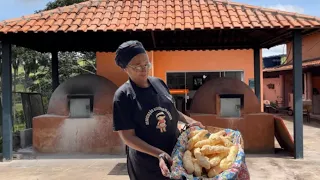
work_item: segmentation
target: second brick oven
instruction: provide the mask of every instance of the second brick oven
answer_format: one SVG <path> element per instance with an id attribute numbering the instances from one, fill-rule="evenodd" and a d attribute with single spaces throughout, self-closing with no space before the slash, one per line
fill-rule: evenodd
<path id="1" fill-rule="evenodd" d="M 205 126 L 213 126 L 238 130 L 242 133 L 246 152 L 257 153 L 274 153 L 274 119 L 273 115 L 261 112 L 260 104 L 252 89 L 243 82 L 237 79 L 231 78 L 217 78 L 209 81 L 199 88 L 194 97 L 190 110 L 190 116 L 195 119 L 202 122 Z"/>

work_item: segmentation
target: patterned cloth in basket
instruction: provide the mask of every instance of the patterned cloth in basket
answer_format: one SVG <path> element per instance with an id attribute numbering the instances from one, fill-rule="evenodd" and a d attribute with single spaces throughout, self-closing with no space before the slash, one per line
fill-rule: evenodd
<path id="1" fill-rule="evenodd" d="M 178 140 L 172 153 L 173 163 L 171 168 L 171 172 L 168 178 L 175 179 L 200 180 L 250 180 L 250 178 L 248 170 L 245 161 L 245 154 L 243 149 L 240 144 L 241 138 L 241 134 L 239 131 L 235 131 L 230 129 L 225 129 L 226 133 L 228 134 L 232 133 L 233 135 L 233 143 L 239 145 L 239 151 L 238 151 L 236 159 L 234 163 L 230 169 L 226 170 L 215 177 L 214 178 L 202 177 L 195 177 L 192 175 L 187 174 L 186 171 L 183 166 L 182 158 L 186 149 L 188 141 L 188 134 L 189 134 L 191 130 L 200 129 L 199 127 L 191 127 L 186 130 L 182 132 L 178 139 Z"/>

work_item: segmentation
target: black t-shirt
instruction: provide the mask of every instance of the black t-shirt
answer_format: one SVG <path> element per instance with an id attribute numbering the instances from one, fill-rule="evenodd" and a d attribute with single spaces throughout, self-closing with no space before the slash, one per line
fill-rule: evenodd
<path id="1" fill-rule="evenodd" d="M 175 144 L 179 133 L 177 127 L 179 115 L 173 104 L 171 95 L 168 88 L 164 82 L 158 78 L 150 77 L 153 82 L 149 87 L 145 88 L 138 87 L 131 79 L 118 88 L 114 96 L 113 115 L 113 129 L 116 131 L 134 129 L 137 136 L 149 144 L 161 149 L 170 154 Z M 163 124 L 160 122 L 166 122 Z"/>

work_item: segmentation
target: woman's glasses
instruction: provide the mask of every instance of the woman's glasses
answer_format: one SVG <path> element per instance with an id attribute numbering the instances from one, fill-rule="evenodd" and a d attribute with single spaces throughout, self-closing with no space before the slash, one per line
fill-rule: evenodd
<path id="1" fill-rule="evenodd" d="M 151 68 L 152 64 L 149 62 L 148 64 L 144 65 L 128 65 L 128 67 L 129 67 L 135 70 L 135 71 L 139 71 L 140 72 L 145 70 L 149 70 Z"/>

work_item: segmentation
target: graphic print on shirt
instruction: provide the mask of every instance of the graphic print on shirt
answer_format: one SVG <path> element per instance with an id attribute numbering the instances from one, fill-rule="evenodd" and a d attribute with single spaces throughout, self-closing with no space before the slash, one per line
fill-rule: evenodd
<path id="1" fill-rule="evenodd" d="M 157 125 L 157 129 L 160 129 L 161 134 L 162 132 L 166 132 L 166 125 L 167 127 L 166 123 L 166 119 L 165 119 L 166 117 L 164 113 L 162 112 L 160 112 L 156 114 L 156 117 L 158 121 Z"/>
<path id="2" fill-rule="evenodd" d="M 149 110 L 145 118 L 145 123 L 146 125 L 150 125 L 150 117 L 153 116 L 157 119 L 157 124 L 156 128 L 160 130 L 161 133 L 166 132 L 166 123 L 168 119 L 171 120 L 172 120 L 172 116 L 170 112 L 165 108 L 160 107 L 156 107 L 150 110 Z"/>

